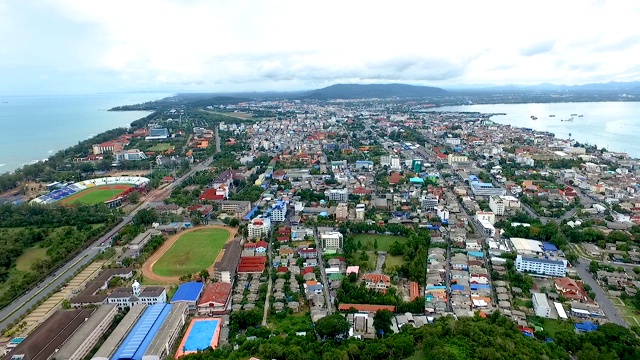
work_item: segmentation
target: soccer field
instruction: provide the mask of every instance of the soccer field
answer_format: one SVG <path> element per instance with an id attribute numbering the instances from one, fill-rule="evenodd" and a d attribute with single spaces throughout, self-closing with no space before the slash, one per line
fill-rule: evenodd
<path id="1" fill-rule="evenodd" d="M 369 244 L 373 247 L 374 242 L 377 240 L 378 246 L 378 250 L 388 252 L 390 247 L 393 242 L 397 241 L 400 243 L 405 243 L 407 240 L 407 238 L 402 236 L 385 235 L 363 234 L 355 234 L 354 237 L 354 242 L 356 243 L 361 242 L 363 246 L 367 246 Z"/>
<path id="2" fill-rule="evenodd" d="M 156 274 L 162 276 L 180 276 L 188 274 L 196 274 L 212 265 L 226 242 L 230 235 L 230 231 L 223 229 L 202 229 L 186 233 L 178 238 L 171 248 L 167 250 L 153 266 L 152 271 Z"/>
<path id="3" fill-rule="evenodd" d="M 115 197 L 132 186 L 127 185 L 112 185 L 88 189 L 73 195 L 61 201 L 62 204 L 78 204 L 87 205 L 104 203 L 106 201 Z"/>

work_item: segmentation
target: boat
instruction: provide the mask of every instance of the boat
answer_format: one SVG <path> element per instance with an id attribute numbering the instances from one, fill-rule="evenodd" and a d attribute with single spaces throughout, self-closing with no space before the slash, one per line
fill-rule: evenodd
<path id="1" fill-rule="evenodd" d="M 551 114 L 553 115 L 549 115 L 549 117 L 555 117 L 555 115 Z"/>
<path id="2" fill-rule="evenodd" d="M 577 116 L 579 114 L 572 114 L 569 116 Z"/>
<path id="3" fill-rule="evenodd" d="M 583 117 L 583 115 L 581 114 L 579 115 L 577 116 L 579 117 Z"/>
<path id="4" fill-rule="evenodd" d="M 575 119 L 572 117 L 571 118 L 565 119 L 561 119 L 562 122 L 571 122 Z"/>
<path id="5" fill-rule="evenodd" d="M 533 120 L 537 120 L 538 118 L 537 117 L 532 115 L 531 118 Z"/>

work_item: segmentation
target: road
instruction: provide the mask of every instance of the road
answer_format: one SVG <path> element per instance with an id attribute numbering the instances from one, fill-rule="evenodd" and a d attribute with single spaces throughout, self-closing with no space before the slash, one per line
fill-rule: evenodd
<path id="1" fill-rule="evenodd" d="M 321 279 L 323 286 L 323 293 L 325 297 L 325 301 L 327 306 L 327 315 L 331 315 L 334 311 L 333 307 L 333 303 L 331 301 L 329 293 L 329 287 L 325 270 L 324 263 L 322 256 L 322 249 L 319 237 L 319 234 L 317 234 L 317 229 L 315 229 L 316 234 L 315 239 L 316 246 L 317 252 L 318 265 L 320 269 L 322 279 Z"/>
<path id="2" fill-rule="evenodd" d="M 575 265 L 575 267 L 583 282 L 589 285 L 594 293 L 596 294 L 596 300 L 600 306 L 609 321 L 628 328 L 628 324 L 620 317 L 618 312 L 599 284 L 593 277 L 591 273 L 589 273 L 588 269 L 590 261 L 588 259 L 582 258 L 580 262 Z"/>
<path id="3" fill-rule="evenodd" d="M 41 300 L 47 298 L 49 293 L 53 292 L 60 286 L 66 283 L 73 274 L 87 264 L 93 261 L 94 257 L 104 248 L 100 244 L 106 242 L 126 225 L 131 222 L 136 213 L 140 210 L 149 207 L 150 203 L 164 199 L 170 194 L 171 190 L 196 172 L 204 169 L 211 163 L 211 159 L 194 167 L 188 172 L 173 183 L 164 188 L 146 196 L 141 204 L 127 216 L 123 217 L 122 221 L 109 231 L 52 274 L 44 279 L 34 288 L 15 300 L 8 306 L 0 310 L 0 330 L 4 329 L 15 320 L 26 314 L 31 307 Z"/>

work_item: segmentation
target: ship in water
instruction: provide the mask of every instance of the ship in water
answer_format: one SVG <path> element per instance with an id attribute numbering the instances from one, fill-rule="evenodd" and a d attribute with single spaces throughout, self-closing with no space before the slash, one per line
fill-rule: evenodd
<path id="1" fill-rule="evenodd" d="M 577 116 L 579 114 L 572 114 L 569 116 Z"/>
<path id="2" fill-rule="evenodd" d="M 554 117 L 557 115 L 552 114 L 550 115 L 548 116 L 550 117 Z"/>
<path id="3" fill-rule="evenodd" d="M 536 116 L 532 115 L 529 117 L 533 120 L 537 120 L 538 118 Z"/>
<path id="4" fill-rule="evenodd" d="M 572 117 L 571 117 L 567 119 L 561 119 L 562 122 L 573 122 L 574 118 Z"/>
<path id="5" fill-rule="evenodd" d="M 583 115 L 581 114 L 579 115 L 577 116 L 579 117 L 583 117 Z"/>

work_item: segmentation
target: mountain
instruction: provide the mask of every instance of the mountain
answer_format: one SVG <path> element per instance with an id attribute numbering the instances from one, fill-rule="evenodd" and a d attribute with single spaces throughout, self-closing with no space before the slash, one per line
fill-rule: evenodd
<path id="1" fill-rule="evenodd" d="M 403 84 L 336 84 L 320 89 L 311 91 L 303 95 L 301 98 L 322 100 L 333 99 L 349 99 L 372 98 L 388 98 L 392 97 L 405 98 L 421 98 L 443 96 L 449 94 L 446 90 L 436 87 L 418 86 Z"/>
<path id="2" fill-rule="evenodd" d="M 640 82 L 609 82 L 605 83 L 594 83 L 579 85 L 568 85 L 544 83 L 535 85 L 514 85 L 492 86 L 468 86 L 460 85 L 450 91 L 461 92 L 548 92 L 586 93 L 587 92 L 591 93 L 598 92 L 638 93 L 640 86 Z"/>

